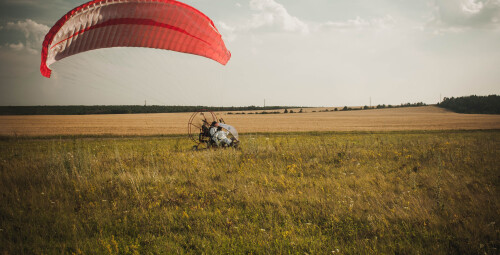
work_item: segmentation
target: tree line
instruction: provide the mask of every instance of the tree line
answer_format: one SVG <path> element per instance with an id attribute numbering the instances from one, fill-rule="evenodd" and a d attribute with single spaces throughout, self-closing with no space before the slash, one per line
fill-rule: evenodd
<path id="1" fill-rule="evenodd" d="M 471 95 L 473 96 L 461 97 L 453 97 L 449 98 L 445 97 L 442 102 L 438 103 L 439 107 L 445 108 L 458 113 L 481 114 L 500 114 L 500 96 L 496 95 L 482 96 Z"/>
<path id="2" fill-rule="evenodd" d="M 308 107 L 280 106 L 270 106 L 264 107 L 256 106 L 234 107 L 220 107 L 198 106 L 168 106 L 152 105 L 148 106 L 134 105 L 100 105 L 90 106 L 76 105 L 74 106 L 0 106 L 0 115 L 80 115 L 103 114 L 130 114 L 153 113 L 170 113 L 193 112 L 202 109 L 213 111 L 222 111 L 235 112 L 230 114 L 267 114 L 296 113 L 288 108 L 302 108 L 297 113 L 304 113 L 303 109 Z M 389 108 L 425 106 L 427 104 L 419 102 L 420 103 L 410 103 L 398 105 L 379 105 L 370 107 L 366 106 L 359 108 L 354 108 L 348 107 L 320 110 L 320 112 L 325 111 L 345 111 Z M 257 111 L 254 113 L 236 112 L 238 111 Z M 271 112 L 268 110 L 274 110 Z"/>
<path id="3" fill-rule="evenodd" d="M 103 106 L 0 106 L 0 115 L 79 115 L 102 114 L 128 114 L 151 113 L 169 113 L 192 112 L 196 111 L 200 109 L 205 109 L 213 111 L 234 111 L 263 110 L 273 110 L 282 109 L 285 107 L 279 106 L 260 107 L 256 106 L 236 107 L 219 107 L 197 106 L 165 106 L 153 105 L 149 106 L 131 105 Z"/>

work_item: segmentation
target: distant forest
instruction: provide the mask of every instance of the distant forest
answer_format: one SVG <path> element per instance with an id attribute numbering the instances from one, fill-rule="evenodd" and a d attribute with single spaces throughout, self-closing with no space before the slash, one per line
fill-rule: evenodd
<path id="1" fill-rule="evenodd" d="M 161 106 L 153 105 L 149 106 L 129 105 L 124 105 L 120 106 L 0 106 L 0 115 L 78 115 L 101 114 L 118 114 L 153 113 L 168 113 L 191 112 L 201 109 L 207 109 L 213 111 L 236 111 L 259 110 L 273 110 L 286 108 L 281 106 L 259 107 L 255 106 L 239 107 L 218 107 L 196 106 Z"/>
<path id="2" fill-rule="evenodd" d="M 131 105 L 110 106 L 102 105 L 100 106 L 0 106 L 0 115 L 80 115 L 103 114 L 130 114 L 153 113 L 170 113 L 193 112 L 202 109 L 214 111 L 227 111 L 231 114 L 267 114 L 294 113 L 294 110 L 287 110 L 291 108 L 297 109 L 300 108 L 296 113 L 301 113 L 305 112 L 302 108 L 306 109 L 310 107 L 288 106 L 275 106 L 261 107 L 257 106 L 235 107 L 219 107 L 197 106 L 163 106 L 153 105 L 149 106 Z M 371 107 L 367 106 L 361 107 L 342 107 L 330 109 L 331 111 L 340 111 L 363 110 L 388 108 L 411 107 L 425 106 L 425 103 L 420 102 L 418 103 L 409 103 L 398 105 L 379 105 Z M 326 109 L 319 112 L 328 112 L 330 110 Z M 242 111 L 256 111 L 246 113 Z M 284 109 L 284 111 L 277 111 Z"/>
<path id="3" fill-rule="evenodd" d="M 441 103 L 437 103 L 439 107 L 445 108 L 458 113 L 479 114 L 500 114 L 500 96 L 496 95 L 483 96 L 479 96 L 473 95 L 474 96 L 461 97 L 453 98 L 455 97 L 447 98 L 445 97 Z"/>

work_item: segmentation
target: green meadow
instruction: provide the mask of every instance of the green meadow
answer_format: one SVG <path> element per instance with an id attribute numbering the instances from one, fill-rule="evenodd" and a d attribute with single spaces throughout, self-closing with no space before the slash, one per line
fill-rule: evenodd
<path id="1" fill-rule="evenodd" d="M 105 137 L 23 138 L 4 137 L 0 142 L 0 253 L 7 254 L 335 254 L 500 254 L 500 130 L 486 131 L 352 132 L 257 134 L 243 134 L 240 150 L 228 149 L 191 151 L 191 142 L 185 137 Z"/>

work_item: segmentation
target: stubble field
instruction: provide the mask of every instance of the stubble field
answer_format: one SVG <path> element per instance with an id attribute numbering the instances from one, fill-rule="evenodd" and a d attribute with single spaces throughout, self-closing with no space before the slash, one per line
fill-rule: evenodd
<path id="1" fill-rule="evenodd" d="M 242 133 L 269 132 L 341 131 L 390 131 L 413 130 L 457 130 L 500 129 L 500 115 L 458 114 L 433 106 L 425 107 L 418 107 L 353 111 L 317 112 L 322 109 L 305 109 L 306 113 L 280 114 L 260 114 L 230 115 L 226 112 L 217 114 L 229 124 L 234 126 Z M 57 116 L 0 116 L 0 135 L 10 136 L 99 135 L 154 135 L 183 134 L 187 133 L 187 123 L 191 113 L 168 113 L 166 114 L 141 114 L 107 115 Z"/>
<path id="2" fill-rule="evenodd" d="M 191 144 L 184 135 L 119 137 L 115 136 L 83 137 L 78 135 L 95 133 L 66 133 L 64 137 L 35 137 L 4 136 L 0 141 L 0 253 L 13 254 L 231 254 L 498 254 L 500 247 L 499 217 L 500 213 L 500 132 L 496 126 L 499 120 L 494 116 L 459 116 L 445 118 L 440 109 L 431 108 L 437 116 L 427 113 L 410 128 L 408 121 L 394 122 L 406 116 L 415 122 L 418 108 L 412 114 L 390 110 L 381 125 L 374 115 L 365 127 L 396 129 L 401 131 L 364 131 L 249 133 L 242 135 L 241 149 L 191 151 Z M 301 118 L 296 127 L 310 127 L 308 118 L 318 114 L 331 117 L 335 123 L 343 118 L 350 125 L 356 122 L 352 114 L 377 114 L 369 111 L 338 113 L 334 112 L 287 115 L 265 115 L 225 116 L 226 121 L 241 129 L 239 123 L 248 123 L 258 128 L 260 122 L 250 118 L 271 118 L 263 123 L 267 127 L 287 121 L 279 118 Z M 443 129 L 469 129 L 488 122 L 491 130 L 420 130 L 426 122 Z M 443 128 L 444 123 L 457 125 Z"/>

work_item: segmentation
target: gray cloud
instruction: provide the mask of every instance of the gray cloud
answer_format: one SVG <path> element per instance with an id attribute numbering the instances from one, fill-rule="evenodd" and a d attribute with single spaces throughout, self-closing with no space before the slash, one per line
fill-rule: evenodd
<path id="1" fill-rule="evenodd" d="M 33 0 L 4 0 L 4 4 L 19 5 L 37 5 L 44 4 L 41 1 Z"/>
<path id="2" fill-rule="evenodd" d="M 3 4 L 12 5 L 21 5 L 39 7 L 46 7 L 48 3 L 49 4 L 56 5 L 61 5 L 61 4 L 65 5 L 70 4 L 74 4 L 72 3 L 67 3 L 70 2 L 82 2 L 83 4 L 83 1 L 73 0 L 69 1 L 65 0 L 54 0 L 49 3 L 45 1 L 33 0 L 3 0 Z"/>

